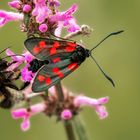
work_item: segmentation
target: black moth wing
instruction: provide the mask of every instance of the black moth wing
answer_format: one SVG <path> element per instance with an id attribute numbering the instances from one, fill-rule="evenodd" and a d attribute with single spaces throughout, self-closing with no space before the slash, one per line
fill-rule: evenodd
<path id="1" fill-rule="evenodd" d="M 81 64 L 79 63 L 73 62 L 72 63 L 70 59 L 67 59 L 63 60 L 57 63 L 52 63 L 48 65 L 45 65 L 40 69 L 35 78 L 32 86 L 32 91 L 35 92 L 40 92 L 48 90 L 48 88 L 49 88 L 54 85 L 58 82 L 64 78 L 77 68 Z"/>
<path id="2" fill-rule="evenodd" d="M 69 42 L 61 40 L 50 39 L 46 38 L 40 38 L 34 37 L 36 38 L 31 38 L 27 39 L 24 43 L 27 50 L 34 56 L 38 59 L 43 61 L 44 60 L 48 59 L 53 56 L 53 57 L 60 56 L 63 52 L 63 56 L 64 58 L 68 56 L 66 55 L 70 55 L 68 54 L 71 53 L 76 50 L 76 48 L 77 44 L 73 42 Z"/>

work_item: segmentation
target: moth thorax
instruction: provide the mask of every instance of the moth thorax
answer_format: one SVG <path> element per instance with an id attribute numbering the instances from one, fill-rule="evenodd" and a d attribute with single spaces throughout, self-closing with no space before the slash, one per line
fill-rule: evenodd
<path id="1" fill-rule="evenodd" d="M 28 69 L 34 73 L 36 72 L 42 67 L 43 63 L 42 61 L 35 59 L 30 62 L 30 67 Z"/>
<path id="2" fill-rule="evenodd" d="M 86 49 L 80 46 L 77 46 L 77 48 L 75 52 L 73 54 L 71 59 L 73 60 L 71 61 L 78 62 L 82 62 L 87 58 L 85 57 L 89 57 L 89 51 Z"/>
<path id="3" fill-rule="evenodd" d="M 30 63 L 30 67 L 28 69 L 34 73 L 38 71 L 44 64 L 48 64 L 48 61 L 47 60 L 43 61 L 36 59 L 32 60 Z"/>

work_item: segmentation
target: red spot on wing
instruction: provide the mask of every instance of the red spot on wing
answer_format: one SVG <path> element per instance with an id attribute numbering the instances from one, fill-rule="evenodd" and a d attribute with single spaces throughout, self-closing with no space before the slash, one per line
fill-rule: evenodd
<path id="1" fill-rule="evenodd" d="M 60 45 L 60 44 L 57 40 L 53 45 L 54 48 L 58 48 Z"/>
<path id="2" fill-rule="evenodd" d="M 59 68 L 55 67 L 57 68 L 53 68 L 53 73 L 57 74 L 59 77 L 59 78 L 63 78 L 64 76 L 64 75 Z"/>
<path id="3" fill-rule="evenodd" d="M 61 72 L 58 74 L 59 78 L 63 78 L 64 76 L 65 75 Z"/>
<path id="4" fill-rule="evenodd" d="M 76 48 L 72 46 L 67 46 L 65 49 L 66 52 L 72 52 L 76 50 Z"/>
<path id="5" fill-rule="evenodd" d="M 53 45 L 53 46 L 50 50 L 50 55 L 52 55 L 56 54 L 56 49 L 60 46 L 59 42 L 56 41 Z"/>
<path id="6" fill-rule="evenodd" d="M 36 54 L 37 54 L 41 51 L 40 47 L 36 46 L 33 48 L 33 53 Z"/>
<path id="7" fill-rule="evenodd" d="M 60 71 L 59 68 L 55 67 L 57 68 L 53 68 L 53 72 L 56 73 L 58 73 Z"/>
<path id="8" fill-rule="evenodd" d="M 71 42 L 67 42 L 68 47 L 69 46 L 76 47 L 78 45 L 75 43 Z"/>
<path id="9" fill-rule="evenodd" d="M 46 78 L 46 85 L 50 85 L 52 82 L 51 78 Z"/>
<path id="10" fill-rule="evenodd" d="M 70 70 L 74 71 L 74 70 L 78 68 L 78 63 L 73 63 L 69 64 L 67 68 Z"/>
<path id="11" fill-rule="evenodd" d="M 52 47 L 50 50 L 50 55 L 52 55 L 56 54 L 56 48 Z"/>
<path id="12" fill-rule="evenodd" d="M 45 41 L 40 41 L 39 44 L 40 48 L 46 48 L 46 44 Z"/>
<path id="13" fill-rule="evenodd" d="M 61 59 L 59 57 L 57 58 L 52 59 L 53 63 L 56 63 L 61 61 Z"/>
<path id="14" fill-rule="evenodd" d="M 37 78 L 40 82 L 44 82 L 45 80 L 45 76 L 41 75 L 40 74 Z"/>

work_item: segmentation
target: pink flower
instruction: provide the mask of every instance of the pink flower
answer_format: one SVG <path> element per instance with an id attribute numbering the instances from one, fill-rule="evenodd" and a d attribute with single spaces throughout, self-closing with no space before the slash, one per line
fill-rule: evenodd
<path id="1" fill-rule="evenodd" d="M 9 6 L 16 9 L 20 9 L 21 5 L 20 7 L 20 1 L 18 0 L 14 0 L 10 2 L 8 2 L 8 4 Z"/>
<path id="2" fill-rule="evenodd" d="M 16 21 L 23 20 L 23 14 L 16 13 L 12 12 L 8 12 L 1 10 L 0 11 L 0 27 L 4 26 L 6 23 L 12 21 Z"/>
<path id="3" fill-rule="evenodd" d="M 61 114 L 61 119 L 64 120 L 70 120 L 72 117 L 73 116 L 71 111 L 68 109 L 66 109 L 62 111 Z"/>
<path id="4" fill-rule="evenodd" d="M 72 20 L 68 20 L 67 23 L 66 21 L 64 25 L 67 26 L 68 26 L 68 32 L 77 32 L 75 31 L 80 30 L 79 24 L 78 26 L 74 18 L 70 19 Z"/>
<path id="5" fill-rule="evenodd" d="M 106 110 L 105 106 L 102 105 L 106 103 L 107 103 L 109 99 L 108 97 L 98 98 L 100 99 L 94 99 L 84 96 L 77 96 L 74 100 L 74 102 L 75 106 L 79 107 L 84 106 L 89 106 L 93 108 L 95 108 L 96 112 L 99 116 L 100 119 L 103 119 L 107 117 L 108 115 L 107 111 Z"/>
<path id="6" fill-rule="evenodd" d="M 28 69 L 30 65 L 29 64 L 25 64 L 27 65 L 21 70 L 21 79 L 26 82 L 30 82 L 33 78 L 35 74 L 35 72 L 34 74 L 31 70 L 30 72 L 29 69 Z"/>
<path id="7" fill-rule="evenodd" d="M 35 7 L 33 11 L 32 10 L 32 15 L 36 17 L 36 22 L 39 23 L 43 23 L 48 16 L 49 9 L 48 9 L 46 4 L 46 0 L 34 0 Z"/>
<path id="8" fill-rule="evenodd" d="M 55 36 L 60 37 L 61 36 L 62 28 L 63 26 L 59 24 L 55 31 Z"/>
<path id="9" fill-rule="evenodd" d="M 27 13 L 31 11 L 31 6 L 29 4 L 25 4 L 23 7 L 23 12 Z"/>
<path id="10" fill-rule="evenodd" d="M 14 61 L 21 62 L 22 63 L 25 59 L 23 55 L 23 57 L 21 56 L 17 56 L 19 55 L 15 56 L 17 55 L 9 49 L 6 49 L 6 52 L 7 56 L 11 56 L 12 60 Z"/>
<path id="11" fill-rule="evenodd" d="M 9 48 L 8 50 L 7 48 L 6 53 L 9 57 L 10 55 L 12 59 L 12 63 L 13 62 L 15 63 L 13 64 L 9 67 L 8 68 L 7 70 L 13 70 L 21 65 L 21 64 L 26 63 L 27 63 L 25 67 L 21 70 L 21 79 L 26 82 L 30 82 L 34 76 L 35 74 L 31 71 L 28 70 L 29 65 L 30 66 L 29 64 L 34 58 L 28 51 L 22 54 L 22 56 L 18 56 L 17 54 L 17 57 L 15 53 L 13 53 Z"/>
<path id="12" fill-rule="evenodd" d="M 29 70 L 30 64 L 30 63 L 33 59 L 34 58 L 29 52 L 29 55 L 25 55 L 25 61 L 26 65 L 21 71 L 21 79 L 26 82 L 31 82 L 31 81 L 35 75 L 35 73 L 33 73 L 33 72 Z"/>
<path id="13" fill-rule="evenodd" d="M 23 53 L 22 56 L 19 56 L 17 55 L 9 49 L 7 49 L 6 52 L 7 56 L 11 56 L 12 60 L 12 62 L 16 62 L 14 63 L 7 69 L 12 70 L 18 67 L 23 63 L 26 62 L 27 63 L 31 62 L 34 57 L 28 52 Z"/>
<path id="14" fill-rule="evenodd" d="M 7 70 L 13 70 L 20 66 L 24 61 L 25 57 L 24 59 L 24 55 L 23 57 L 21 56 L 16 56 L 15 53 L 14 53 L 9 49 L 7 49 L 6 52 L 7 56 L 11 56 L 12 60 L 12 62 L 15 62 L 10 66 L 9 66 Z M 15 55 L 15 56 L 14 57 L 14 55 Z"/>
<path id="15" fill-rule="evenodd" d="M 15 119 L 23 118 L 23 122 L 21 124 L 21 128 L 23 131 L 27 131 L 30 127 L 30 119 L 32 116 L 44 111 L 46 109 L 46 105 L 43 103 L 40 103 L 33 105 L 28 109 L 24 108 L 16 109 L 18 110 L 14 110 L 10 113 L 12 113 L 12 117 Z"/>
<path id="16" fill-rule="evenodd" d="M 50 21 L 54 22 L 58 22 L 58 26 L 61 26 L 66 27 L 67 26 L 68 27 L 68 31 L 70 32 L 74 32 L 80 29 L 79 25 L 77 24 L 73 16 L 72 15 L 77 9 L 78 8 L 76 4 L 73 4 L 67 11 L 63 12 L 58 12 L 50 18 Z"/>
<path id="17" fill-rule="evenodd" d="M 42 24 L 39 26 L 39 30 L 43 33 L 47 31 L 48 30 L 48 26 L 46 24 Z"/>

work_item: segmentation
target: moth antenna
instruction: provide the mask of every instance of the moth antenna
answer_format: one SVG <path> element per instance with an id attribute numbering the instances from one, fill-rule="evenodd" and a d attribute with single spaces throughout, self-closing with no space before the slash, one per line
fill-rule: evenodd
<path id="1" fill-rule="evenodd" d="M 101 67 L 93 56 L 90 54 L 91 57 L 98 67 L 103 74 L 107 79 L 108 80 L 110 81 L 114 88 L 115 86 L 115 84 L 111 77 L 108 76 Z"/>
<path id="2" fill-rule="evenodd" d="M 125 31 L 121 30 L 120 31 L 114 32 L 111 33 L 104 38 L 94 47 L 89 51 L 91 52 L 95 49 L 107 39 L 111 36 L 120 34 L 121 33 Z"/>
<path id="3" fill-rule="evenodd" d="M 12 55 L 1 58 L 2 60 L 10 57 L 17 56 L 25 57 L 25 56 L 18 54 L 14 54 L 16 55 Z"/>

